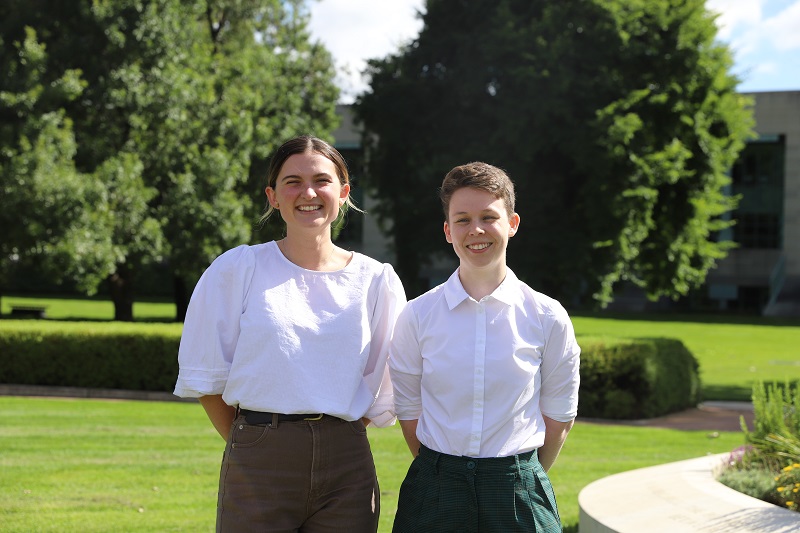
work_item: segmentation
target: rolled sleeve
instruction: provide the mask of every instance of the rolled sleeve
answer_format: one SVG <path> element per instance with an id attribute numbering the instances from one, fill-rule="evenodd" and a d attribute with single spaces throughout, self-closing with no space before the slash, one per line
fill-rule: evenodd
<path id="1" fill-rule="evenodd" d="M 547 341 L 543 355 L 541 369 L 541 378 L 540 409 L 543 415 L 559 422 L 569 422 L 577 417 L 578 403 L 578 394 L 580 382 L 579 370 L 580 360 L 580 348 L 575 337 L 573 326 L 565 310 L 561 309 L 549 318 Z"/>
<path id="2" fill-rule="evenodd" d="M 407 304 L 397 320 L 391 346 L 389 365 L 394 391 L 394 404 L 398 420 L 410 420 L 419 419 L 422 413 L 421 392 L 421 382 L 423 362 L 417 336 L 417 326 L 412 304 Z"/>

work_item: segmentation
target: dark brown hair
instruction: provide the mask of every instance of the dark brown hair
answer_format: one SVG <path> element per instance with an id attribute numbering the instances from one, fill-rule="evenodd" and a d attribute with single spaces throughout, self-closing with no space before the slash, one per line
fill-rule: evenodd
<path id="1" fill-rule="evenodd" d="M 513 183 L 507 174 L 501 169 L 483 162 L 471 162 L 454 168 L 446 175 L 442 183 L 439 194 L 446 220 L 448 220 L 449 212 L 449 205 L 453 194 L 458 190 L 465 187 L 469 187 L 488 192 L 497 198 L 503 200 L 509 217 L 515 213 L 515 193 Z"/>

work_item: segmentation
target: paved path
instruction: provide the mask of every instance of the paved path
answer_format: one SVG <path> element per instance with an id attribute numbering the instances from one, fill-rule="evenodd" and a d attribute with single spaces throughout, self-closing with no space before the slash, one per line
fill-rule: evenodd
<path id="1" fill-rule="evenodd" d="M 723 431 L 741 431 L 740 418 L 744 417 L 748 429 L 752 430 L 754 417 L 752 404 L 748 402 L 703 402 L 698 407 L 657 418 L 631 421 L 579 418 L 578 422 L 600 423 L 607 424 L 654 427 L 688 430 Z"/>

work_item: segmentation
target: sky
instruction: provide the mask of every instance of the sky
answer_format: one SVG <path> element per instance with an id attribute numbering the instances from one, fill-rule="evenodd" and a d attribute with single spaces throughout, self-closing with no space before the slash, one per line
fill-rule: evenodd
<path id="1" fill-rule="evenodd" d="M 706 0 L 707 8 L 718 14 L 718 39 L 731 47 L 735 62 L 733 71 L 742 81 L 738 89 L 743 92 L 800 90 L 800 0 Z M 349 103 L 367 87 L 361 75 L 369 58 L 381 58 L 397 51 L 401 45 L 411 41 L 418 35 L 423 23 L 415 14 L 424 8 L 424 0 L 312 0 L 310 28 L 313 39 L 320 41 L 331 51 L 337 66 L 337 84 L 342 91 L 341 103 Z"/>

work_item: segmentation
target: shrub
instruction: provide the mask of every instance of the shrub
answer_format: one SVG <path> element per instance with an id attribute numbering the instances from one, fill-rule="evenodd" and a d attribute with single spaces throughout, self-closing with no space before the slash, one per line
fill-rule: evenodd
<path id="1" fill-rule="evenodd" d="M 754 428 L 750 432 L 742 418 L 742 428 L 748 445 L 732 453 L 726 469 L 719 475 L 719 481 L 734 489 L 749 495 L 796 511 L 800 510 L 800 387 L 787 384 L 781 387 L 776 384 L 766 386 L 760 382 L 753 385 Z"/>
<path id="2" fill-rule="evenodd" d="M 737 468 L 736 466 L 727 468 L 721 472 L 717 480 L 732 489 L 757 499 L 775 504 L 779 504 L 779 500 L 775 492 L 776 486 L 774 474 L 767 470 L 762 468 L 751 467 Z"/>
<path id="3" fill-rule="evenodd" d="M 746 441 L 752 444 L 763 459 L 785 464 L 787 462 L 800 462 L 800 386 L 788 384 L 780 386 L 774 383 L 767 386 L 761 382 L 757 382 L 753 387 L 754 428 L 752 432 L 748 430 L 743 420 L 742 427 L 745 434 Z"/>
<path id="4" fill-rule="evenodd" d="M 793 463 L 783 468 L 780 474 L 773 479 L 777 486 L 775 489 L 779 499 L 779 503 L 793 510 L 800 510 L 800 463 Z"/>
<path id="5" fill-rule="evenodd" d="M 71 323 L 61 322 L 5 321 L 0 322 L 0 383 L 159 391 L 172 391 L 177 377 L 177 356 L 181 327 L 174 324 L 131 324 L 92 322 Z"/>
<path id="6" fill-rule="evenodd" d="M 579 409 L 581 416 L 614 419 L 631 419 L 656 417 L 697 405 L 700 398 L 699 366 L 697 360 L 679 340 L 658 338 L 660 339 L 582 339 L 580 404 Z"/>

